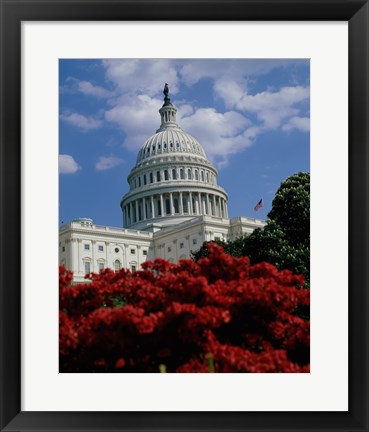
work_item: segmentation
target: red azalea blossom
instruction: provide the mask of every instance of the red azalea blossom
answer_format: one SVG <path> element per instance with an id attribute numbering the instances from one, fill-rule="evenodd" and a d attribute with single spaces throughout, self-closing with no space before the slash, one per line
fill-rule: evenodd
<path id="1" fill-rule="evenodd" d="M 107 269 L 97 274 L 88 274 L 91 283 L 72 285 L 72 273 L 63 267 L 59 268 L 59 303 L 60 307 L 59 324 L 60 372 L 179 372 L 195 372 L 294 373 L 309 372 L 310 342 L 310 323 L 307 319 L 310 303 L 309 291 L 303 288 L 303 278 L 287 270 L 279 271 L 271 264 L 263 263 L 251 266 L 248 257 L 235 258 L 224 253 L 221 247 L 215 244 L 208 244 L 209 255 L 197 262 L 182 259 L 178 264 L 172 264 L 162 259 L 146 262 L 142 265 L 142 269 L 133 273 L 123 268 L 117 272 Z"/>

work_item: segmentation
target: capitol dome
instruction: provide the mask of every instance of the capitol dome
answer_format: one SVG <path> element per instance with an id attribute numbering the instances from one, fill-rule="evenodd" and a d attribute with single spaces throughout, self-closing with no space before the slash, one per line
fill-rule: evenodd
<path id="1" fill-rule="evenodd" d="M 155 134 L 146 140 L 138 154 L 136 164 L 130 173 L 127 180 L 130 187 L 129 192 L 122 198 L 121 205 L 123 216 L 123 227 L 141 230 L 150 229 L 154 225 L 160 228 L 183 222 L 192 218 L 205 215 L 217 218 L 228 218 L 227 204 L 228 196 L 224 189 L 217 185 L 217 171 L 208 159 L 200 143 L 193 137 L 182 130 L 176 121 L 177 110 L 170 102 L 167 84 L 164 89 L 164 104 L 159 110 L 161 121 L 160 127 Z"/>

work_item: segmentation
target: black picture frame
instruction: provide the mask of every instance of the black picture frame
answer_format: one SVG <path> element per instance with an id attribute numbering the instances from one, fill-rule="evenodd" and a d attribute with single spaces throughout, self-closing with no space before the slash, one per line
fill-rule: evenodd
<path id="1" fill-rule="evenodd" d="M 369 112 L 369 2 L 354 0 L 218 0 L 214 1 L 198 0 L 161 1 L 149 0 L 87 0 L 71 1 L 49 0 L 0 0 L 1 29 L 1 68 L 0 165 L 0 276 L 1 280 L 0 343 L 0 407 L 1 411 L 0 426 L 1 431 L 190 431 L 329 431 L 369 431 L 368 324 L 368 240 L 369 130 L 368 126 Z M 21 411 L 21 274 L 19 269 L 21 259 L 21 21 L 117 21 L 121 20 L 220 21 L 260 20 L 265 21 L 348 21 L 349 29 L 349 408 L 348 412 L 31 412 Z M 339 212 L 339 208 L 330 211 Z"/>

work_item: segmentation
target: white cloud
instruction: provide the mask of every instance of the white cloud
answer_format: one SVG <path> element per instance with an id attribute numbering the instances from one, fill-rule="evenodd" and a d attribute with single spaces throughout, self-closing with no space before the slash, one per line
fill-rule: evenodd
<path id="1" fill-rule="evenodd" d="M 71 155 L 64 154 L 60 154 L 59 157 L 59 173 L 62 174 L 73 174 L 80 170 L 81 168 Z"/>
<path id="2" fill-rule="evenodd" d="M 297 129 L 303 132 L 308 132 L 308 120 L 304 115 L 310 94 L 310 88 L 295 84 L 291 79 L 289 85 L 279 89 L 267 89 L 252 95 L 249 88 L 258 75 L 268 73 L 274 69 L 287 66 L 296 61 L 286 60 L 249 60 L 245 61 L 233 60 L 138 60 L 103 60 L 107 77 L 121 95 L 109 100 L 110 107 L 105 113 L 105 120 L 114 123 L 125 132 L 124 146 L 133 151 L 139 150 L 149 136 L 155 133 L 161 123 L 158 111 L 162 104 L 162 89 L 165 81 L 169 83 L 171 95 L 176 94 L 181 85 L 192 86 L 206 77 L 212 80 L 214 98 L 224 101 L 227 112 L 218 112 L 212 108 L 204 107 L 198 108 L 194 102 L 172 99 L 178 110 L 177 118 L 180 126 L 195 137 L 203 146 L 209 158 L 219 166 L 226 164 L 230 155 L 240 152 L 254 143 L 259 135 L 269 130 L 282 130 L 286 132 L 292 129 Z"/>
<path id="3" fill-rule="evenodd" d="M 189 86 L 195 84 L 203 78 L 211 78 L 215 80 L 228 78 L 234 82 L 242 82 L 248 77 L 258 74 L 265 74 L 278 67 L 283 67 L 290 64 L 292 60 L 276 60 L 278 59 L 264 60 L 260 59 L 256 60 L 222 60 L 196 60 L 192 59 L 187 61 L 185 60 L 181 62 L 180 75 L 184 82 Z"/>
<path id="4" fill-rule="evenodd" d="M 178 91 L 178 73 L 174 61 L 167 59 L 157 59 L 143 60 L 139 59 L 119 60 L 111 59 L 113 60 L 103 60 L 103 64 L 106 70 L 106 75 L 109 80 L 122 91 L 129 93 L 146 94 L 152 97 L 158 94 L 163 90 L 165 81 L 169 84 L 171 94 L 176 94 Z"/>
<path id="5" fill-rule="evenodd" d="M 77 79 L 73 77 L 69 77 L 65 80 L 66 84 L 61 87 L 61 91 L 67 93 L 76 93 L 78 92 L 88 96 L 91 96 L 100 99 L 105 99 L 113 96 L 113 92 L 110 91 L 100 86 L 96 85 L 90 81 L 84 81 Z"/>
<path id="6" fill-rule="evenodd" d="M 92 117 L 88 117 L 77 113 L 72 113 L 68 114 L 61 114 L 59 118 L 67 123 L 77 127 L 81 129 L 86 132 L 87 131 L 95 129 L 102 127 L 103 123 L 101 120 L 96 119 Z"/>
<path id="7" fill-rule="evenodd" d="M 147 95 L 142 95 L 131 97 L 126 95 L 117 101 L 117 105 L 105 113 L 105 117 L 107 121 L 112 122 L 118 125 L 123 129 L 126 135 L 124 145 L 127 149 L 134 150 L 140 149 L 143 144 L 160 126 L 160 116 L 158 112 L 164 101 L 158 99 L 154 99 Z"/>
<path id="8" fill-rule="evenodd" d="M 290 118 L 288 121 L 282 128 L 285 131 L 290 131 L 294 129 L 295 129 L 299 130 L 303 132 L 308 132 L 310 129 L 310 118 L 306 117 L 298 117 L 297 116 Z"/>
<path id="9" fill-rule="evenodd" d="M 123 163 L 123 159 L 113 156 L 100 156 L 96 164 L 96 169 L 100 171 L 105 170 L 107 170 L 115 167 Z"/>
<path id="10" fill-rule="evenodd" d="M 225 165 L 230 155 L 234 154 L 244 149 L 252 144 L 252 137 L 247 135 L 247 128 L 251 122 L 244 116 L 234 111 L 230 111 L 223 113 L 216 112 L 214 108 L 200 108 L 190 115 L 181 119 L 181 125 L 185 131 L 194 136 L 202 145 L 208 157 L 219 166 Z"/>
<path id="11" fill-rule="evenodd" d="M 101 99 L 107 98 L 112 96 L 112 92 L 111 92 L 100 86 L 97 86 L 88 81 L 79 81 L 78 84 L 78 89 L 82 94 L 93 96 L 98 98 Z"/>

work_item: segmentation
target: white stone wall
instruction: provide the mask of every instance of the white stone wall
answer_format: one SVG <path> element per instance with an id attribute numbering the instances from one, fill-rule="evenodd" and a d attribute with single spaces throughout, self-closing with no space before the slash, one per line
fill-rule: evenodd
<path id="1" fill-rule="evenodd" d="M 100 226 L 77 221 L 72 222 L 60 228 L 59 249 L 59 263 L 74 272 L 74 282 L 85 282 L 84 276 L 87 271 L 98 273 L 101 268 L 109 268 L 116 269 L 123 267 L 133 270 L 141 269 L 141 264 L 147 260 L 152 260 L 159 257 L 176 264 L 180 259 L 191 258 L 191 253 L 199 249 L 204 242 L 218 239 L 228 241 L 252 232 L 256 228 L 265 226 L 265 221 L 244 217 L 229 219 L 206 216 L 199 216 L 179 224 L 150 232 Z"/>
<path id="2" fill-rule="evenodd" d="M 152 233 L 100 226 L 93 225 L 87 226 L 83 226 L 80 222 L 76 221 L 64 226 L 60 229 L 59 244 L 59 263 L 74 272 L 74 282 L 83 282 L 86 271 L 98 273 L 101 268 L 108 268 L 117 269 L 123 267 L 133 270 L 140 269 L 142 263 L 148 259 L 152 254 L 150 247 L 152 243 Z"/>

